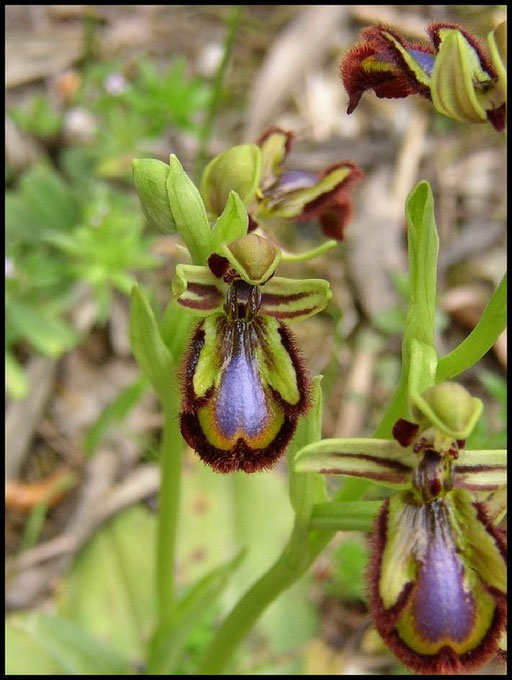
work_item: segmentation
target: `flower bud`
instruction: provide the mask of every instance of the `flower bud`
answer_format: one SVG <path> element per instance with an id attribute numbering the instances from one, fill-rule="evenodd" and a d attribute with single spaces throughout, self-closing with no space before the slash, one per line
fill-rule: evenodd
<path id="1" fill-rule="evenodd" d="M 171 234 L 176 233 L 177 229 L 170 206 L 167 190 L 167 181 L 170 169 L 168 165 L 156 159 L 134 159 L 132 165 L 135 184 L 144 214 L 152 226 L 164 234 Z"/>

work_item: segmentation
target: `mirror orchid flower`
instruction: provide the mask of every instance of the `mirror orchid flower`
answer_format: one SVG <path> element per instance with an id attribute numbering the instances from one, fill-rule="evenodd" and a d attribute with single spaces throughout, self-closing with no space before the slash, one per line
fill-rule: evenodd
<path id="1" fill-rule="evenodd" d="M 506 622 L 506 539 L 503 529 L 497 524 L 504 514 L 503 495 L 499 493 L 506 485 L 506 451 L 471 451 L 465 449 L 465 442 L 482 410 L 482 403 L 456 382 L 439 383 L 413 398 L 413 421 L 399 419 L 393 429 L 394 440 L 366 439 L 331 439 L 307 446 L 297 454 L 296 471 L 349 475 L 369 479 L 396 491 L 381 504 L 374 526 L 369 574 L 369 606 L 375 626 L 386 643 L 402 662 L 418 673 L 433 674 L 464 673 L 501 654 Z"/>
<path id="2" fill-rule="evenodd" d="M 270 467 L 285 450 L 295 430 L 299 416 L 308 409 L 310 398 L 310 379 L 293 334 L 286 322 L 302 320 L 319 312 L 326 306 L 331 296 L 328 283 L 319 279 L 295 280 L 274 276 L 282 253 L 272 243 L 256 234 L 247 234 L 227 244 L 223 242 L 217 252 L 211 254 L 207 266 L 178 265 L 173 283 L 173 290 L 178 304 L 202 318 L 195 328 L 181 367 L 182 386 L 181 431 L 184 438 L 206 463 L 219 472 L 243 471 L 251 472 Z"/>
<path id="3" fill-rule="evenodd" d="M 257 144 L 246 144 L 234 147 L 214 158 L 205 169 L 201 184 L 201 192 L 208 212 L 212 215 L 220 214 L 230 190 L 236 191 L 247 207 L 250 217 L 250 231 L 270 218 L 282 218 L 300 221 L 318 219 L 325 235 L 338 241 L 343 239 L 344 231 L 352 213 L 352 205 L 349 194 L 356 182 L 364 175 L 355 163 L 343 161 L 333 165 L 318 173 L 287 169 L 285 164 L 294 136 L 292 132 L 272 127 L 261 136 Z"/>
<path id="4" fill-rule="evenodd" d="M 418 94 L 432 101 L 437 111 L 458 121 L 477 123 L 490 122 L 497 131 L 503 131 L 506 125 L 506 21 L 488 35 L 489 54 L 475 36 L 465 28 L 454 23 L 432 22 L 426 28 L 430 41 L 409 42 L 393 29 L 381 24 L 366 28 L 360 33 L 364 41 L 355 45 L 343 57 L 340 67 L 341 78 L 349 96 L 348 114 L 353 113 L 363 93 L 371 88 L 379 98 L 401 98 L 413 94 Z"/>

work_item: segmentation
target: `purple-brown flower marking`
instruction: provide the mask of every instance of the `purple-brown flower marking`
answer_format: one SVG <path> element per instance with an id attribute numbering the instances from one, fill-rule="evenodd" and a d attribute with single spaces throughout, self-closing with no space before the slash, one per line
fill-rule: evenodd
<path id="1" fill-rule="evenodd" d="M 226 257 L 218 255 L 210 258 L 210 268 L 181 266 L 176 287 L 178 303 L 205 317 L 195 329 L 181 368 L 183 392 L 181 415 L 181 430 L 184 438 L 206 463 L 219 472 L 242 471 L 251 472 L 270 467 L 286 448 L 295 430 L 299 416 L 309 407 L 310 382 L 306 368 L 291 331 L 280 319 L 300 320 L 316 313 L 325 307 L 330 296 L 327 283 L 319 280 L 294 281 L 272 276 L 277 265 L 276 250 L 269 242 L 254 234 L 250 234 L 224 248 Z"/>
<path id="2" fill-rule="evenodd" d="M 363 173 L 357 165 L 349 161 L 343 161 L 333 165 L 318 173 L 286 169 L 284 164 L 291 147 L 294 136 L 292 132 L 272 127 L 261 136 L 257 143 L 262 151 L 262 166 L 260 186 L 257 196 L 257 204 L 253 212 L 252 229 L 258 225 L 258 218 L 275 217 L 291 218 L 303 221 L 318 219 L 325 235 L 336 240 L 343 240 L 345 229 L 352 215 L 352 205 L 349 193 L 355 184 L 363 177 Z"/>
<path id="3" fill-rule="evenodd" d="M 355 45 L 345 55 L 340 66 L 341 78 L 349 96 L 348 114 L 352 113 L 357 106 L 362 95 L 366 90 L 372 89 L 379 98 L 401 98 L 414 94 L 418 94 L 434 102 L 435 107 L 442 113 L 458 120 L 469 122 L 484 122 L 488 120 L 499 132 L 505 128 L 506 104 L 504 89 L 497 68 L 478 39 L 463 27 L 453 23 L 433 22 L 425 29 L 431 41 L 410 42 L 389 26 L 381 24 L 364 29 L 361 33 L 364 42 Z"/>

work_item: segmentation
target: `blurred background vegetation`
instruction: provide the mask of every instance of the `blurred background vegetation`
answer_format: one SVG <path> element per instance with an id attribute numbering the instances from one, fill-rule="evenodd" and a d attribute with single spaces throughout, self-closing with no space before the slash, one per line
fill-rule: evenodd
<path id="1" fill-rule="evenodd" d="M 211 126 L 212 98 L 233 6 L 159 6 L 6 6 L 6 427 L 7 673 L 84 674 L 94 661 L 106 672 L 127 672 L 112 650 L 130 659 L 132 672 L 141 672 L 142 651 L 153 621 L 152 564 L 158 482 L 156 451 L 162 421 L 149 387 L 139 375 L 128 344 L 129 291 L 136 280 L 144 285 L 159 319 L 170 296 L 170 281 L 180 254 L 174 239 L 148 230 L 133 187 L 130 161 L 135 157 L 167 158 L 174 152 L 196 181 L 205 160 L 237 143 L 256 140 L 270 124 L 293 130 L 297 137 L 287 166 L 316 172 L 343 159 L 358 163 L 367 175 L 355 193 L 355 212 L 344 243 L 315 262 L 282 266 L 282 275 L 327 277 L 335 294 L 327 312 L 296 327 L 300 343 L 313 373 L 324 373 L 325 436 L 369 436 L 397 383 L 407 284 L 404 200 L 419 178 L 432 182 L 441 241 L 438 334 L 440 352 L 448 351 L 472 329 L 505 268 L 505 148 L 503 138 L 488 126 L 466 126 L 444 118 L 418 97 L 396 102 L 367 94 L 353 116 L 345 116 L 347 99 L 338 76 L 339 59 L 366 24 L 383 20 L 413 39 L 421 39 L 429 20 L 458 21 L 483 38 L 504 18 L 503 6 L 243 6 L 215 117 Z M 369 550 L 365 536 L 340 533 L 309 575 L 269 609 L 244 648 L 238 662 L 240 673 L 391 674 L 404 672 L 369 625 L 363 576 Z M 179 545 L 179 583 L 181 590 L 246 545 L 247 557 L 229 587 L 195 623 L 183 654 L 181 672 L 188 674 L 210 638 L 216 620 L 279 553 L 291 524 L 284 467 L 252 476 L 214 474 L 189 452 L 186 459 Z M 467 445 L 476 448 L 505 447 L 506 334 L 482 362 L 463 376 L 466 386 L 485 401 L 485 412 Z M 318 224 L 274 224 L 280 238 L 293 251 L 312 246 L 321 239 Z M 74 655 L 58 641 L 79 640 Z"/>

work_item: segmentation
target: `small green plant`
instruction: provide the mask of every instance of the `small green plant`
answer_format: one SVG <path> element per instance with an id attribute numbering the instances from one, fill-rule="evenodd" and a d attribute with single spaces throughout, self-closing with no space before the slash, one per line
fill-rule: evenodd
<path id="1" fill-rule="evenodd" d="M 6 386 L 11 396 L 22 397 L 29 387 L 17 354 L 23 345 L 45 355 L 57 357 L 77 344 L 81 337 L 66 317 L 75 301 L 78 285 L 88 285 L 96 303 L 96 321 L 104 324 L 108 318 L 112 293 L 116 289 L 128 295 L 134 282 L 133 272 L 158 265 L 158 259 L 150 254 L 151 239 L 143 235 L 143 220 L 133 209 L 133 198 L 114 192 L 104 184 L 92 182 L 91 193 L 79 192 L 48 165 L 38 165 L 23 175 L 17 188 L 9 190 L 6 195 Z"/>

